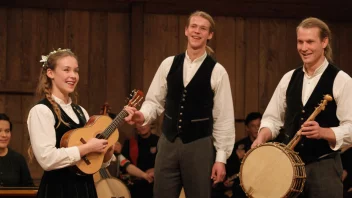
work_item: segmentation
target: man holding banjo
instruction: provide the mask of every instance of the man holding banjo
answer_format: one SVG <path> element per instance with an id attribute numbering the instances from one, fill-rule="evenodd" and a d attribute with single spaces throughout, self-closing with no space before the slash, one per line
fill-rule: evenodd
<path id="1" fill-rule="evenodd" d="M 295 150 L 304 163 L 306 178 L 303 192 L 299 197 L 342 198 L 343 187 L 341 179 L 342 171 L 341 159 L 338 150 L 345 146 L 352 144 L 352 84 L 350 76 L 336 67 L 332 65 L 331 33 L 328 26 L 324 22 L 319 19 L 310 17 L 304 20 L 299 24 L 296 30 L 297 36 L 297 50 L 303 62 L 303 66 L 289 72 L 285 74 L 278 85 L 264 114 L 259 131 L 258 137 L 252 145 L 252 148 L 258 148 L 264 143 L 275 138 L 279 133 L 279 128 L 284 127 L 284 144 L 287 144 L 295 135 L 298 130 L 301 134 L 302 138 L 295 147 Z M 332 99 L 314 120 L 307 121 L 325 94 L 331 95 Z M 258 160 L 258 168 L 261 164 Z"/>

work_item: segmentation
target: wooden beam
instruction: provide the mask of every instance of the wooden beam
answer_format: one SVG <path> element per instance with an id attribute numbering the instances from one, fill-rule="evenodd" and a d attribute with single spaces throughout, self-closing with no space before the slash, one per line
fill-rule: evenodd
<path id="1" fill-rule="evenodd" d="M 30 0 L 32 1 L 24 0 L 0 0 L 0 6 L 8 7 L 23 8 L 38 8 L 61 9 L 66 9 L 81 10 L 102 11 L 121 12 L 125 12 L 125 13 L 130 11 L 130 4 L 128 1 L 120 0 L 98 0 L 100 1 L 94 0 L 61 0 L 57 1 L 37 0 Z"/>
<path id="2" fill-rule="evenodd" d="M 31 95 L 35 93 L 36 85 L 37 87 L 37 82 L 27 81 L 14 81 L 8 80 L 10 81 L 0 81 L 0 93 L 4 93 L 19 94 L 31 94 Z"/>
<path id="3" fill-rule="evenodd" d="M 229 16 L 252 17 L 294 18 L 301 19 L 310 16 L 318 17 L 324 19 L 344 21 L 352 21 L 352 1 L 346 0 L 312 0 L 308 1 L 304 0 L 222 0 L 137 0 L 64 0 L 57 1 L 37 0 L 0 0 L 0 6 L 10 7 L 33 8 L 71 9 L 118 12 L 130 12 L 132 4 L 145 4 L 144 13 L 159 14 L 182 14 L 187 15 L 196 10 L 203 10 L 208 12 L 213 16 Z"/>
<path id="4" fill-rule="evenodd" d="M 333 3 L 318 3 L 314 4 L 308 3 L 294 3 L 292 0 L 291 3 L 271 1 L 267 2 L 263 1 L 255 0 L 243 2 L 233 3 L 222 1 L 210 1 L 201 3 L 196 1 L 192 1 L 178 0 L 180 1 L 152 2 L 145 3 L 145 13 L 150 14 L 183 14 L 188 15 L 197 10 L 202 10 L 207 12 L 214 16 L 223 16 L 246 17 L 294 18 L 301 19 L 312 16 L 324 19 L 343 21 L 352 21 L 352 12 L 350 12 L 352 6 L 349 1 L 343 2 L 339 4 Z"/>

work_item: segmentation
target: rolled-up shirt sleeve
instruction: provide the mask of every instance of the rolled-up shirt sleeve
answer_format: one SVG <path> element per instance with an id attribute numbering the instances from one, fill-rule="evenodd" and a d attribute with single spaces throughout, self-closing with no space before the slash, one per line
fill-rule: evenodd
<path id="1" fill-rule="evenodd" d="M 151 123 L 152 122 L 159 116 L 164 112 L 165 99 L 167 92 L 167 82 L 166 78 L 170 70 L 174 57 L 172 56 L 167 58 L 161 63 L 154 77 L 147 93 L 145 101 L 142 106 L 140 110 L 143 114 L 145 119 L 145 124 Z"/>
<path id="2" fill-rule="evenodd" d="M 263 115 L 260 126 L 259 131 L 259 133 L 262 128 L 267 128 L 271 131 L 272 139 L 276 138 L 278 134 L 284 123 L 284 120 L 286 108 L 286 91 L 294 70 L 291 70 L 291 71 L 287 73 L 283 76 L 275 90 L 271 99 Z"/>
<path id="3" fill-rule="evenodd" d="M 37 104 L 31 109 L 27 120 L 27 124 L 31 143 L 32 149 L 37 161 L 44 170 L 52 170 L 61 168 L 73 165 L 81 159 L 79 150 L 77 146 L 65 148 L 56 148 L 56 141 L 55 120 L 54 116 L 51 110 L 46 106 L 42 104 Z"/>

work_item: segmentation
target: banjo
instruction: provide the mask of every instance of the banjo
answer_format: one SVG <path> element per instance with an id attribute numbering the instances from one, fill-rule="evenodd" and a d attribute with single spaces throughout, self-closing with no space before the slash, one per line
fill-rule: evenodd
<path id="1" fill-rule="evenodd" d="M 244 157 L 241 164 L 239 176 L 240 178 L 240 184 L 247 196 L 252 198 L 285 197 L 297 197 L 303 190 L 306 177 L 305 165 L 298 154 L 293 149 L 301 139 L 301 130 L 299 130 L 287 145 L 281 143 L 273 142 L 265 143 L 249 150 Z M 325 95 L 321 103 L 310 116 L 306 121 L 312 121 L 323 110 L 329 101 L 333 101 L 331 95 Z M 260 166 L 257 165 L 260 161 Z"/>

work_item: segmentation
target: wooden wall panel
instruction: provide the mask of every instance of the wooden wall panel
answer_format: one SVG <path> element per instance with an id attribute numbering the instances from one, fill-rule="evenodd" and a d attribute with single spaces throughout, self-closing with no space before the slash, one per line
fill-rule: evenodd
<path id="1" fill-rule="evenodd" d="M 0 81 L 2 81 L 6 80 L 6 75 L 7 71 L 6 70 L 6 62 L 7 44 L 7 9 L 1 8 L 0 9 L 0 27 L 3 27 L 1 28 L 0 29 L 0 69 Z"/>
<path id="2" fill-rule="evenodd" d="M 6 97 L 5 110 L 4 112 L 8 115 L 13 125 L 13 129 L 11 134 L 12 136 L 10 144 L 10 147 L 14 149 L 15 151 L 20 152 L 22 151 L 23 147 L 22 141 L 23 139 L 23 130 L 22 132 L 23 126 L 22 116 L 21 101 L 21 95 L 7 95 Z"/>
<path id="3" fill-rule="evenodd" d="M 169 56 L 176 55 L 179 51 L 179 43 L 178 39 L 179 31 L 178 17 L 173 15 L 145 15 L 145 26 L 144 33 L 145 39 L 144 44 L 145 48 L 144 53 L 144 76 L 143 89 L 146 93 L 154 76 L 162 61 Z"/>
<path id="4" fill-rule="evenodd" d="M 7 37 L 7 59 L 6 57 L 7 63 L 7 76 L 6 80 L 19 81 L 21 80 L 21 68 L 23 67 L 22 63 L 23 53 L 22 43 L 23 35 L 22 36 L 23 30 L 23 14 L 22 9 L 8 9 L 8 17 L 7 24 L 8 22 L 7 30 L 8 28 Z"/>
<path id="5" fill-rule="evenodd" d="M 77 102 L 87 110 L 89 109 L 89 102 L 88 98 L 89 86 L 89 54 L 90 44 L 89 40 L 90 30 L 90 23 L 89 12 L 81 11 L 75 11 L 69 10 L 65 12 L 65 13 L 64 40 L 65 47 L 60 48 L 69 48 L 77 55 L 79 63 L 79 71 L 80 79 L 77 88 L 79 96 L 79 102 Z M 94 113 L 92 112 L 88 112 L 89 114 Z"/>
<path id="6" fill-rule="evenodd" d="M 21 81 L 36 81 L 38 78 L 42 63 L 38 62 L 41 60 L 40 52 L 46 53 L 47 43 L 47 35 L 48 15 L 46 10 L 32 9 L 23 9 L 23 30 L 22 36 L 23 54 L 21 72 Z"/>
<path id="7" fill-rule="evenodd" d="M 22 118 L 21 101 L 21 95 L 13 94 L 9 95 L 7 95 L 7 97 L 5 105 L 5 111 L 6 113 L 12 121 L 12 122 L 17 123 L 18 123 L 22 122 Z"/>
<path id="8" fill-rule="evenodd" d="M 216 38 L 215 46 L 216 50 L 215 52 L 215 56 L 217 60 L 226 70 L 228 74 L 231 86 L 233 98 L 233 104 L 235 104 L 236 98 L 234 95 L 236 95 L 236 86 L 235 82 L 237 79 L 236 73 L 235 62 L 237 57 L 236 50 L 236 26 L 235 19 L 230 17 L 216 17 L 215 19 L 216 27 L 216 31 L 214 35 Z"/>
<path id="9" fill-rule="evenodd" d="M 351 47 L 352 41 L 352 23 L 348 24 L 341 24 L 341 30 L 344 30 L 340 32 L 340 41 L 339 62 L 339 67 L 342 69 L 351 76 L 352 76 L 352 69 L 351 65 L 352 61 L 351 50 L 352 52 L 352 45 Z M 332 53 L 336 54 L 335 52 Z"/>
<path id="10" fill-rule="evenodd" d="M 187 37 L 185 35 L 185 28 L 187 24 L 188 16 L 182 15 L 181 14 L 178 18 L 178 22 L 179 24 L 178 29 L 179 27 L 179 32 L 178 36 L 179 42 L 178 53 L 184 53 L 187 47 Z"/>
<path id="11" fill-rule="evenodd" d="M 5 94 L 1 93 L 0 94 L 0 112 L 2 113 L 6 113 L 5 109 L 6 107 L 6 98 L 7 98 Z"/>
<path id="12" fill-rule="evenodd" d="M 27 125 L 27 118 L 30 110 L 35 104 L 34 97 L 30 95 L 25 95 L 21 96 L 21 106 L 19 106 L 17 107 L 22 109 L 21 110 L 22 118 L 21 119 L 24 125 L 23 126 L 23 130 L 22 134 L 24 138 L 22 142 L 23 142 L 24 147 L 22 151 L 22 153 L 27 154 L 27 149 L 30 142 L 29 141 L 29 135 Z M 25 156 L 27 156 L 26 154 Z"/>
<path id="13" fill-rule="evenodd" d="M 285 68 L 288 70 L 284 71 L 282 72 L 285 73 L 292 69 L 294 69 L 302 65 L 302 62 L 298 53 L 297 48 L 297 41 L 296 28 L 300 22 L 299 20 L 287 20 L 286 23 L 286 37 L 285 41 L 286 41 L 284 52 L 285 52 L 286 56 Z"/>
<path id="14" fill-rule="evenodd" d="M 234 107 L 238 107 L 235 110 L 235 119 L 242 119 L 246 116 L 245 107 L 245 95 L 243 94 L 245 91 L 245 64 L 246 60 L 245 49 L 245 23 L 244 19 L 239 17 L 235 21 L 235 49 L 233 50 L 235 59 L 235 62 L 232 67 L 233 71 L 229 73 L 231 85 L 231 90 L 233 94 Z M 242 125 L 236 126 L 241 135 L 243 135 L 244 130 Z M 240 138 L 242 136 L 237 136 L 236 138 Z"/>
<path id="15" fill-rule="evenodd" d="M 47 24 L 47 45 L 45 49 L 39 51 L 43 54 L 47 54 L 51 51 L 58 48 L 65 48 L 69 47 L 65 45 L 65 39 L 64 41 L 65 35 L 65 11 L 63 10 L 59 10 L 49 9 L 47 19 L 48 17 Z M 68 23 L 70 22 L 69 20 Z"/>
<path id="16" fill-rule="evenodd" d="M 335 65 L 339 67 L 341 67 L 340 64 L 340 41 L 341 33 L 343 32 L 341 29 L 341 24 L 339 23 L 335 23 L 327 22 L 331 31 L 332 35 L 332 39 L 329 41 L 331 46 L 332 46 L 333 56 L 333 60 Z M 342 42 L 344 42 L 343 40 Z"/>
<path id="17" fill-rule="evenodd" d="M 128 14 L 114 13 L 108 13 L 107 57 L 106 82 L 107 89 L 106 96 L 106 101 L 110 103 L 111 108 L 111 112 L 118 113 L 122 110 L 125 103 L 126 98 L 130 92 L 132 88 L 130 83 L 131 79 L 130 68 L 130 29 L 129 16 Z M 130 134 L 131 128 L 127 124 L 119 129 L 120 137 L 119 135 L 119 140 L 122 144 L 126 138 L 126 135 Z"/>
<path id="18" fill-rule="evenodd" d="M 245 51 L 244 56 L 247 58 L 244 65 L 245 69 L 245 88 L 243 94 L 245 97 L 244 107 L 245 107 L 245 116 L 250 112 L 259 111 L 259 101 L 258 103 L 259 97 L 259 59 L 254 57 L 259 57 L 259 46 L 260 42 L 259 37 L 260 33 L 259 20 L 259 19 L 255 18 L 251 19 L 245 19 L 245 25 L 244 29 L 245 33 Z M 245 117 L 241 118 L 245 119 Z"/>
<path id="19" fill-rule="evenodd" d="M 260 104 L 260 112 L 264 112 L 265 109 L 277 85 L 283 74 L 288 71 L 285 65 L 285 58 L 286 56 L 284 52 L 286 43 L 286 29 L 284 20 L 274 19 L 260 19 L 260 52 L 259 56 L 260 70 L 259 80 L 260 84 L 259 88 Z"/>
<path id="20" fill-rule="evenodd" d="M 235 54 L 235 58 L 234 71 L 229 73 L 230 81 L 231 81 L 233 73 L 235 74 L 235 79 L 231 85 L 231 89 L 233 97 L 234 105 L 235 116 L 235 120 L 242 120 L 245 116 L 246 112 L 245 111 L 245 94 L 243 94 L 245 91 L 245 63 L 246 59 L 245 50 L 245 22 L 244 18 L 239 17 L 235 19 L 235 51 L 234 49 Z M 244 123 L 236 121 L 235 123 L 236 141 L 241 139 L 246 136 L 244 127 Z"/>
<path id="21" fill-rule="evenodd" d="M 133 5 L 131 9 L 131 19 L 130 23 L 131 27 L 131 34 L 130 41 L 131 51 L 130 58 L 131 66 L 130 64 L 131 89 L 141 89 L 145 92 L 143 84 L 144 80 L 144 56 L 142 57 L 140 56 L 144 55 L 144 28 L 145 24 L 144 11 L 144 5 L 139 3 Z"/>
<path id="22" fill-rule="evenodd" d="M 130 41 L 129 43 L 130 33 L 129 18 L 128 14 L 109 13 L 108 18 L 107 45 L 107 55 L 106 84 L 107 88 L 106 95 L 106 99 L 114 110 L 113 112 L 117 112 L 121 110 L 125 104 L 125 100 L 131 90 L 130 85 L 130 57 Z"/>
<path id="23" fill-rule="evenodd" d="M 107 13 L 99 12 L 95 12 L 90 14 L 90 29 L 89 64 L 90 66 L 88 72 L 89 80 L 89 89 L 88 93 L 89 103 L 88 110 L 91 114 L 95 114 L 99 113 L 101 104 L 102 106 L 106 100 L 106 55 L 105 57 L 107 46 L 107 31 L 108 27 Z"/>

